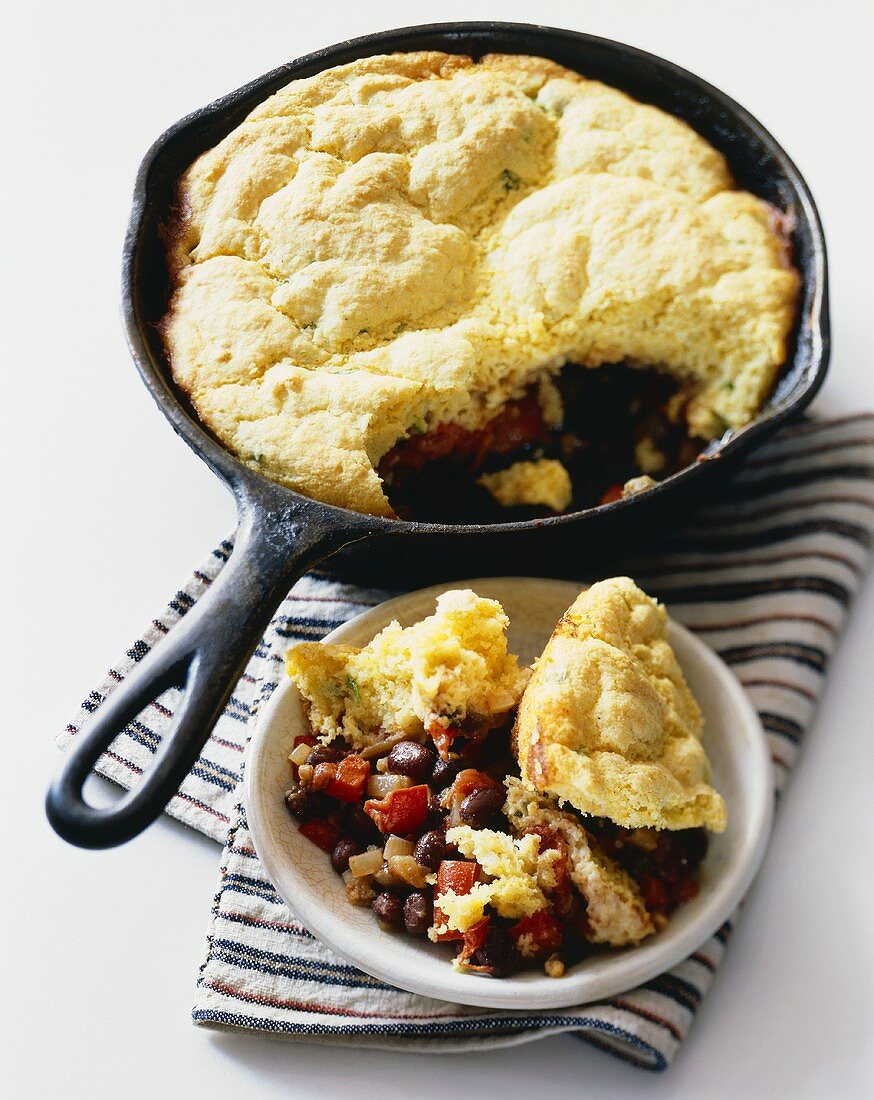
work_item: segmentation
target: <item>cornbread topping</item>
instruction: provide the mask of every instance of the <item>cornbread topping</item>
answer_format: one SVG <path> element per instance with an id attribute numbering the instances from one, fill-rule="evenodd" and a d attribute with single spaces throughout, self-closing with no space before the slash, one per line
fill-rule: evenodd
<path id="1" fill-rule="evenodd" d="M 535 391 L 547 424 L 560 415 L 542 384 L 568 363 L 591 367 L 622 362 L 654 367 L 679 379 L 681 400 L 674 413 L 704 439 L 752 419 L 784 362 L 798 279 L 786 259 L 785 227 L 769 205 L 735 188 L 723 157 L 680 120 L 543 59 L 496 55 L 478 60 L 435 52 L 369 57 L 286 85 L 188 169 L 180 183 L 177 214 L 167 233 L 173 294 L 161 327 L 175 379 L 207 427 L 235 454 L 272 478 L 325 502 L 379 515 L 394 514 L 376 467 L 399 442 L 449 426 L 472 432 L 486 428 L 510 405 Z"/>
<path id="2" fill-rule="evenodd" d="M 310 730 L 296 737 L 289 759 L 294 779 L 285 799 L 303 834 L 329 854 L 352 905 L 371 906 L 381 925 L 456 948 L 453 965 L 464 972 L 500 976 L 533 964 L 554 978 L 594 950 L 638 944 L 667 923 L 671 911 L 697 894 L 697 874 L 708 845 L 703 826 L 724 826 L 723 801 L 702 778 L 707 764 L 699 745 L 700 714 L 663 635 L 663 611 L 626 578 L 616 578 L 589 589 L 564 615 L 519 702 L 526 676 L 506 648 L 507 617 L 498 603 L 465 590 L 441 595 L 435 614 L 404 630 L 394 622 L 363 649 L 307 643 L 289 650 L 288 667 L 308 707 Z M 549 757 L 548 787 L 528 775 L 525 724 L 535 720 L 565 736 L 564 712 L 543 684 L 558 682 L 565 710 L 602 719 L 604 740 L 628 763 L 642 756 L 672 765 L 662 783 L 629 783 L 622 767 L 610 771 L 582 735 L 576 751 L 582 760 L 601 764 L 601 799 L 582 800 L 588 791 L 573 760 Z M 556 641 L 567 636 L 571 624 L 577 641 L 597 634 L 641 666 L 618 680 L 608 659 L 598 681 L 587 649 L 567 655 L 562 677 L 554 678 Z M 694 789 L 683 775 L 685 801 L 680 814 L 675 789 L 678 758 L 694 760 Z M 628 785 L 636 791 L 634 826 L 628 827 Z"/>
<path id="3" fill-rule="evenodd" d="M 356 749 L 397 733 L 415 736 L 434 726 L 445 728 L 467 722 L 499 724 L 518 701 L 529 675 L 507 651 L 507 617 L 497 601 L 482 598 L 467 589 L 440 595 L 434 614 L 405 629 L 394 621 L 362 649 L 305 642 L 291 647 L 286 654 L 286 667 L 307 703 L 311 727 L 327 742 L 341 735 Z"/>
<path id="4" fill-rule="evenodd" d="M 518 504 L 541 504 L 556 512 L 564 512 L 573 497 L 570 478 L 565 467 L 555 460 L 543 458 L 537 461 L 522 461 L 490 474 L 484 474 L 478 480 L 501 505 L 510 506 Z"/>
<path id="5" fill-rule="evenodd" d="M 666 610 L 626 577 L 599 582 L 582 593 L 562 618 L 539 660 L 518 711 L 514 737 L 522 778 L 538 790 L 550 794 L 583 813 L 606 818 L 628 828 L 684 829 L 705 826 L 718 832 L 725 828 L 725 806 L 719 794 L 709 785 L 710 769 L 701 741 L 702 717 L 666 636 Z"/>

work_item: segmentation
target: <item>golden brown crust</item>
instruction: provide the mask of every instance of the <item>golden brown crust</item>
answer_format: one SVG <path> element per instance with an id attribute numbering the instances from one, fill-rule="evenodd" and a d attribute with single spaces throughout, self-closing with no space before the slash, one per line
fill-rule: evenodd
<path id="1" fill-rule="evenodd" d="M 683 829 L 704 826 L 720 832 L 725 826 L 725 805 L 710 783 L 710 767 L 700 739 L 703 719 L 666 637 L 666 615 L 663 607 L 640 590 L 629 578 L 612 578 L 585 590 L 563 616 L 539 660 L 519 707 L 513 738 L 523 780 L 536 789 L 595 817 L 605 817 L 625 827 Z"/>
<path id="2" fill-rule="evenodd" d="M 475 428 L 529 383 L 573 360 L 587 366 L 624 359 L 669 369 L 697 391 L 688 411 L 692 429 L 708 436 L 723 422 L 740 427 L 754 415 L 785 355 L 797 283 L 767 204 L 735 189 L 723 158 L 683 122 L 540 58 L 491 55 L 478 62 L 454 54 L 416 53 L 367 58 L 294 82 L 277 92 L 184 174 L 167 238 L 173 296 L 160 327 L 176 380 L 206 425 L 242 460 L 305 494 L 359 511 L 391 515 L 374 464 L 415 425 L 456 421 Z"/>

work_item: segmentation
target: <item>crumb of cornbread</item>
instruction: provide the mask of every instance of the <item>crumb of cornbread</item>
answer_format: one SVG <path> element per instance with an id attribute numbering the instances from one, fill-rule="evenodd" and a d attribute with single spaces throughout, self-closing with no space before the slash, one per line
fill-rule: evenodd
<path id="1" fill-rule="evenodd" d="M 173 293 L 161 330 L 176 382 L 189 397 L 203 422 L 244 462 L 308 496 L 368 513 L 393 514 L 374 466 L 413 426 L 454 422 L 476 429 L 529 383 L 554 375 L 568 360 L 589 367 L 622 360 L 661 367 L 688 384 L 687 418 L 692 430 L 709 437 L 717 426 L 741 427 L 755 415 L 785 357 L 799 278 L 788 264 L 780 214 L 763 201 L 735 188 L 724 158 L 683 121 L 539 57 L 492 55 L 479 59 L 424 51 L 371 57 L 290 82 L 258 106 L 219 144 L 199 157 L 179 181 L 176 218 L 167 235 Z"/>
<path id="2" fill-rule="evenodd" d="M 343 735 L 356 749 L 398 732 L 418 737 L 430 723 L 463 722 L 468 716 L 484 719 L 505 714 L 517 703 L 529 674 L 507 650 L 507 616 L 497 601 L 480 597 L 470 590 L 452 590 L 437 597 L 435 613 L 405 629 L 394 620 L 363 648 L 307 642 L 290 647 L 286 653 L 286 669 L 304 697 L 312 727 L 325 741 Z"/>
<path id="3" fill-rule="evenodd" d="M 645 474 L 640 476 L 630 479 L 622 486 L 622 496 L 624 497 L 645 491 L 656 486 L 658 483 L 652 476 Z"/>
<path id="4" fill-rule="evenodd" d="M 435 903 L 444 915 L 448 928 L 463 932 L 471 928 L 483 918 L 485 906 L 489 905 L 503 918 L 520 919 L 546 908 L 548 903 L 542 889 L 556 885 L 553 865 L 560 854 L 555 848 L 540 852 L 540 837 L 533 833 L 516 839 L 505 833 L 485 829 L 476 831 L 468 826 L 458 826 L 446 831 L 447 842 L 456 846 L 464 856 L 476 860 L 488 880 L 476 884 L 467 895 L 458 895 L 451 890 L 437 896 Z"/>
<path id="5" fill-rule="evenodd" d="M 532 826 L 546 826 L 559 832 L 568 845 L 571 878 L 586 901 L 587 937 L 591 942 L 622 946 L 636 943 L 656 930 L 635 883 L 626 872 L 602 852 L 583 827 L 572 815 L 559 809 L 551 800 L 539 794 L 518 779 L 509 776 L 506 781 L 507 795 L 504 811 L 514 828 L 521 829 Z"/>
<path id="6" fill-rule="evenodd" d="M 536 461 L 520 461 L 503 470 L 482 475 L 477 482 L 487 489 L 498 503 L 506 507 L 518 505 L 543 505 L 557 512 L 563 512 L 572 500 L 572 484 L 567 469 L 559 462 L 552 459 L 541 459 Z"/>
<path id="7" fill-rule="evenodd" d="M 667 461 L 666 457 L 649 437 L 643 437 L 634 447 L 635 462 L 644 475 L 653 475 L 659 473 L 666 465 Z"/>
<path id="8" fill-rule="evenodd" d="M 722 832 L 727 819 L 723 800 L 710 784 L 710 766 L 700 739 L 704 720 L 668 641 L 666 609 L 625 576 L 599 582 L 582 593 L 561 619 L 540 658 L 521 702 L 513 735 L 522 777 L 540 791 L 548 793 L 584 813 L 607 818 L 623 826 L 681 829 L 703 826 Z"/>

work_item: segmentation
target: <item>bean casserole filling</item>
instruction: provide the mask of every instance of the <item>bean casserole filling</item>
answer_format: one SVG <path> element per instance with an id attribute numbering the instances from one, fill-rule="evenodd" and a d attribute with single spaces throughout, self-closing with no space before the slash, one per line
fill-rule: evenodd
<path id="1" fill-rule="evenodd" d="M 593 952 L 632 945 L 663 928 L 674 910 L 697 895 L 709 828 L 724 827 L 722 800 L 707 783 L 709 771 L 698 737 L 697 709 L 681 675 L 666 656 L 661 609 L 629 581 L 621 578 L 595 585 L 570 608 L 531 676 L 506 649 L 506 618 L 497 602 L 456 591 L 441 597 L 434 615 L 404 630 L 395 622 L 363 650 L 305 642 L 289 650 L 287 664 L 309 711 L 311 730 L 297 735 L 290 755 L 291 781 L 285 800 L 303 835 L 327 853 L 352 905 L 371 907 L 381 928 L 443 944 L 457 969 L 498 978 L 534 966 L 555 977 Z M 585 777 L 571 800 L 550 794 L 550 781 L 530 782 L 530 765 L 520 757 L 532 704 L 541 712 L 538 677 L 545 666 L 550 685 L 556 680 L 550 646 L 562 647 L 575 616 L 599 621 L 594 631 L 575 630 L 577 672 L 600 660 L 599 745 L 607 743 L 627 717 L 629 701 L 616 696 L 616 684 L 629 684 L 623 640 L 616 636 L 608 656 L 585 647 L 596 636 L 600 647 L 620 604 L 630 611 L 619 633 L 642 653 L 638 672 L 645 677 L 648 646 L 660 671 L 652 713 L 666 728 L 641 756 L 648 715 L 638 714 L 642 735 L 625 749 L 625 770 L 645 769 L 649 794 L 629 811 L 618 790 L 612 817 L 586 813 Z M 687 729 L 676 728 L 685 707 L 690 718 Z M 579 701 L 578 718 L 585 725 L 585 700 Z"/>

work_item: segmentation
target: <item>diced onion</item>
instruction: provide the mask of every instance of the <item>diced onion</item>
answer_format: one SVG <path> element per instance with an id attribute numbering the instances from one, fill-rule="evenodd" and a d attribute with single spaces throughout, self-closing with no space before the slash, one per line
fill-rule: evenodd
<path id="1" fill-rule="evenodd" d="M 295 747 L 289 756 L 289 761 L 297 767 L 305 763 L 310 753 L 314 747 L 305 743 L 301 743 Z"/>
<path id="2" fill-rule="evenodd" d="M 393 875 L 417 889 L 422 889 L 426 884 L 426 869 L 420 866 L 412 855 L 396 855 L 388 859 L 388 867 Z"/>
<path id="3" fill-rule="evenodd" d="M 384 854 L 386 861 L 396 856 L 412 856 L 414 849 L 414 843 L 395 835 L 390 835 L 386 841 L 384 847 Z"/>
<path id="4" fill-rule="evenodd" d="M 397 885 L 397 880 L 395 876 L 392 872 L 387 862 L 381 866 L 380 870 L 375 873 L 374 880 L 379 885 L 385 888 Z"/>
<path id="5" fill-rule="evenodd" d="M 371 775 L 368 781 L 367 790 L 368 797 L 374 799 L 383 799 L 392 791 L 410 787 L 414 785 L 413 780 L 405 775 L 387 774 L 381 775 Z"/>
<path id="6" fill-rule="evenodd" d="M 349 869 L 354 877 L 360 877 L 376 874 L 382 867 L 384 858 L 382 849 L 372 848 L 363 853 L 349 857 Z"/>

